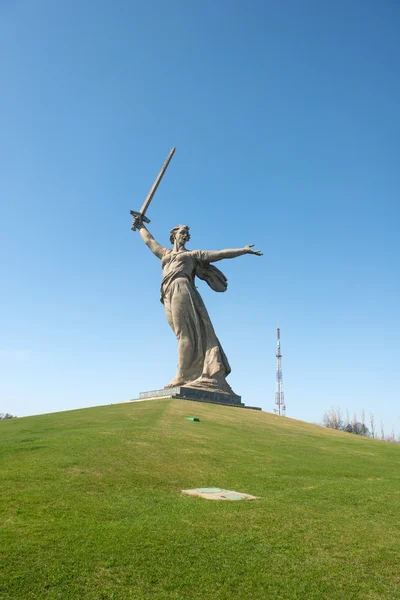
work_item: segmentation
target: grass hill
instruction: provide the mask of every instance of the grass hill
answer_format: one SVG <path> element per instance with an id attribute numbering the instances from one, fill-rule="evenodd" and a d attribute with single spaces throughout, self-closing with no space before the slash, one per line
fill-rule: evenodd
<path id="1" fill-rule="evenodd" d="M 400 599 L 400 446 L 366 439 L 266 413 L 179 400 L 162 400 L 109 406 L 9 420 L 0 422 L 0 561 L 1 565 L 0 598 L 10 600 L 95 600 L 266 599 L 298 600 L 321 599 Z M 196 487 L 221 487 L 260 496 L 257 501 L 217 502 L 181 495 L 181 490 Z M 200 422 L 188 421 L 185 416 L 199 416 Z"/>

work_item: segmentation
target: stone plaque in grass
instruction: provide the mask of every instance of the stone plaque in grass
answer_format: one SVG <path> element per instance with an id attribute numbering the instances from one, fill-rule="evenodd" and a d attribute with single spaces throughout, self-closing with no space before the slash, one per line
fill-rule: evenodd
<path id="1" fill-rule="evenodd" d="M 194 488 L 196 489 L 182 490 L 182 493 L 187 494 L 192 496 L 196 496 L 201 497 L 205 499 L 216 500 L 226 500 L 230 501 L 247 500 L 256 500 L 258 497 L 252 495 L 231 490 L 224 489 L 220 488 Z"/>

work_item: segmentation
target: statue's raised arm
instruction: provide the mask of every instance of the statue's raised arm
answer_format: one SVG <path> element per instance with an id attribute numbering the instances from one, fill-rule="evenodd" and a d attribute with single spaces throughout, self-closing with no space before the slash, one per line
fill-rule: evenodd
<path id="1" fill-rule="evenodd" d="M 150 249 L 158 258 L 162 259 L 167 251 L 167 249 L 156 242 L 153 237 L 143 224 L 143 221 L 150 224 L 150 219 L 145 215 L 150 204 L 166 170 L 175 152 L 175 146 L 170 152 L 155 181 L 154 182 L 139 212 L 130 210 L 130 214 L 134 217 L 133 220 L 131 229 L 134 231 L 139 230 L 143 240 Z"/>
<path id="2" fill-rule="evenodd" d="M 152 235 L 144 225 L 142 220 L 140 216 L 136 216 L 133 220 L 132 226 L 139 231 L 142 239 L 152 252 L 156 256 L 160 259 L 167 253 L 168 249 L 164 247 L 157 242 Z"/>

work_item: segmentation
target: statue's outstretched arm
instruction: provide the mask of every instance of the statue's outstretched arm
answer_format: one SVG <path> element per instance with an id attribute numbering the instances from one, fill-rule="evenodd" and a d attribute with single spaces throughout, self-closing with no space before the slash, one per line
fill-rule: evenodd
<path id="1" fill-rule="evenodd" d="M 138 229 L 142 239 L 152 252 L 156 256 L 160 259 L 166 254 L 167 249 L 159 244 L 143 224 L 142 219 L 135 217 L 133 222 L 137 229 Z"/>
<path id="2" fill-rule="evenodd" d="M 257 250 L 253 250 L 253 245 L 249 245 L 245 247 L 237 249 L 226 249 L 218 251 L 207 251 L 207 257 L 209 262 L 216 262 L 220 260 L 234 258 L 241 256 L 245 254 L 251 254 L 259 256 L 263 256 L 261 252 Z"/>

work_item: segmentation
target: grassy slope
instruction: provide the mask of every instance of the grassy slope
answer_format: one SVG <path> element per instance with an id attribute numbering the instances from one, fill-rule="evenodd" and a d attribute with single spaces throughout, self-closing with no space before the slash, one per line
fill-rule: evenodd
<path id="1" fill-rule="evenodd" d="M 94 408 L 0 422 L 0 523 L 1 599 L 121 599 L 266 599 L 400 599 L 399 524 L 400 487 L 399 482 L 400 446 L 327 430 L 317 426 L 264 413 L 176 400 L 163 400 Z M 181 489 L 201 486 L 219 486 L 260 496 L 256 502 L 214 502 L 180 495 Z M 201 423 L 188 422 L 184 416 L 200 416 Z"/>

